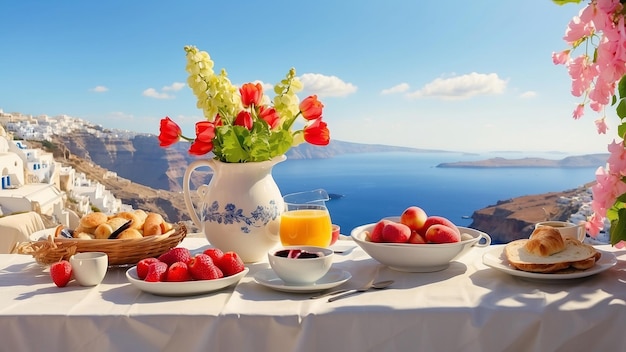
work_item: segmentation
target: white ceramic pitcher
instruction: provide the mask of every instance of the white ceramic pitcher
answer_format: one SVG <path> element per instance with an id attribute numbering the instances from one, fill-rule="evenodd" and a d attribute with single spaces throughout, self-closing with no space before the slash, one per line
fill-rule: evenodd
<path id="1" fill-rule="evenodd" d="M 241 163 L 227 163 L 212 159 L 195 160 L 186 170 L 183 181 L 184 197 L 187 209 L 196 226 L 202 230 L 210 243 L 223 251 L 234 251 L 247 263 L 257 262 L 265 258 L 268 251 L 280 243 L 278 233 L 281 214 L 284 210 L 284 202 L 280 191 L 271 173 L 274 165 L 287 159 L 284 155 L 268 161 Z M 196 209 L 192 201 L 190 186 L 190 177 L 194 170 L 203 166 L 211 167 L 213 175 L 209 184 L 198 187 L 197 192 L 202 200 Z"/>

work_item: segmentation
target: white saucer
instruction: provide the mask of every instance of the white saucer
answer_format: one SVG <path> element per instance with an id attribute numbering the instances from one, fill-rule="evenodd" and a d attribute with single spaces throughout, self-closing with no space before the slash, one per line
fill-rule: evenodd
<path id="1" fill-rule="evenodd" d="M 615 255 L 610 252 L 598 250 L 602 254 L 601 257 L 592 268 L 585 270 L 566 273 L 553 273 L 549 274 L 529 272 L 518 270 L 510 266 L 503 252 L 505 246 L 499 246 L 490 250 L 483 255 L 483 263 L 490 267 L 513 276 L 540 281 L 567 280 L 588 277 L 604 271 L 614 266 L 617 262 Z"/>
<path id="2" fill-rule="evenodd" d="M 342 284 L 351 278 L 351 274 L 346 271 L 331 268 L 326 275 L 314 283 L 309 285 L 292 285 L 286 284 L 283 280 L 278 277 L 272 269 L 266 269 L 259 272 L 254 275 L 255 282 L 278 291 L 294 293 L 308 293 L 321 291 L 335 287 Z"/>

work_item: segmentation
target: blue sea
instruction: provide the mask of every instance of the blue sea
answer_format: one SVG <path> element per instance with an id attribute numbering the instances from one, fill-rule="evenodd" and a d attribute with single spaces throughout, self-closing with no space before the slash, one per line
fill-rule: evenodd
<path id="1" fill-rule="evenodd" d="M 348 154 L 325 159 L 311 159 L 287 160 L 275 166 L 272 173 L 283 195 L 290 193 L 322 188 L 328 192 L 343 196 L 327 203 L 333 222 L 340 225 L 342 234 L 349 235 L 352 228 L 364 224 L 376 222 L 385 216 L 396 216 L 409 206 L 416 205 L 422 207 L 428 214 L 447 217 L 459 226 L 468 226 L 472 221 L 469 217 L 474 211 L 495 204 L 499 201 L 525 195 L 562 191 L 578 187 L 594 180 L 597 167 L 587 168 L 436 168 L 439 163 L 487 159 L 498 156 L 513 159 L 532 157 L 559 160 L 569 155 L 541 153 L 529 154 L 508 153 L 476 154 L 387 152 L 383 153 Z"/>

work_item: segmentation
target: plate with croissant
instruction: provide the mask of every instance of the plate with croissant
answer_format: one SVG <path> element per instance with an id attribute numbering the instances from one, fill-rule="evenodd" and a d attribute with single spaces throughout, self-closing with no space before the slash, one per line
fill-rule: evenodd
<path id="1" fill-rule="evenodd" d="M 557 229 L 546 227 L 542 227 L 535 230 L 528 239 L 522 239 L 511 242 L 503 246 L 495 247 L 483 255 L 483 263 L 488 266 L 511 275 L 532 279 L 547 280 L 563 280 L 587 277 L 604 271 L 614 266 L 618 261 L 613 253 L 599 250 L 592 246 L 581 242 L 575 239 L 563 238 Z"/>

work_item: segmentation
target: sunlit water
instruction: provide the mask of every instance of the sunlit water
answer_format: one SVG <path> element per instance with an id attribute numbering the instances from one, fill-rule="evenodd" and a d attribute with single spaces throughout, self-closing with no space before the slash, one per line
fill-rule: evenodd
<path id="1" fill-rule="evenodd" d="M 373 153 L 369 154 L 349 154 L 326 159 L 289 160 L 274 166 L 273 175 L 283 194 L 321 188 L 343 197 L 327 202 L 333 222 L 341 226 L 343 234 L 349 235 L 351 229 L 362 224 L 375 222 L 384 217 L 398 215 L 408 206 L 417 205 L 426 210 L 428 214 L 446 216 L 459 226 L 468 226 L 472 220 L 468 218 L 476 210 L 495 204 L 499 201 L 525 195 L 569 190 L 594 180 L 594 173 L 597 167 L 589 168 L 436 168 L 439 163 L 472 160 L 482 160 L 497 156 L 513 159 L 532 156 L 558 160 L 566 156 L 561 154 L 529 155 L 497 155 L 493 154 L 475 155 L 466 155 L 450 153 Z"/>

